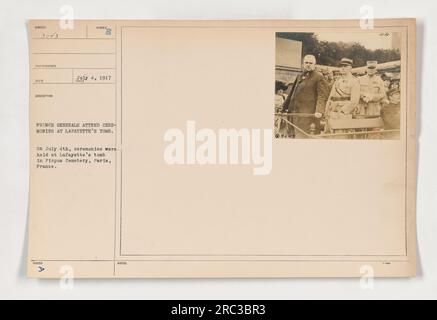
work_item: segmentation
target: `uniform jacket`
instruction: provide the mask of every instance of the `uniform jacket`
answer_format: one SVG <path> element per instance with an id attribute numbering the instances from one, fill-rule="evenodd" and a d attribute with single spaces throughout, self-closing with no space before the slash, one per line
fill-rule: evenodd
<path id="1" fill-rule="evenodd" d="M 383 99 L 386 99 L 386 89 L 383 80 L 377 75 L 370 77 L 367 74 L 359 78 L 360 86 L 360 103 L 359 114 L 366 115 L 380 115 L 381 109 L 381 103 Z M 366 96 L 369 100 L 366 104 L 363 99 Z"/>
<path id="2" fill-rule="evenodd" d="M 328 101 L 329 111 L 326 112 L 334 111 L 335 112 L 341 111 L 346 114 L 350 114 L 356 109 L 357 109 L 360 97 L 360 84 L 359 80 L 350 74 L 350 75 L 343 76 L 336 80 L 332 88 Z M 337 101 L 334 99 L 343 99 L 345 100 L 335 102 Z"/>

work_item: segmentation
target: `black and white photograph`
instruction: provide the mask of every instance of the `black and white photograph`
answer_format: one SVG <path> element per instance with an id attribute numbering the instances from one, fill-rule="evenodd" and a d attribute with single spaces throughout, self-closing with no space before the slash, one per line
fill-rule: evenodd
<path id="1" fill-rule="evenodd" d="M 401 107 L 400 99 L 401 65 L 401 50 L 402 38 L 400 33 L 369 32 L 358 33 L 333 32 L 309 33 L 276 32 L 275 99 L 275 114 L 274 133 L 276 138 L 307 139 L 399 139 Z"/>

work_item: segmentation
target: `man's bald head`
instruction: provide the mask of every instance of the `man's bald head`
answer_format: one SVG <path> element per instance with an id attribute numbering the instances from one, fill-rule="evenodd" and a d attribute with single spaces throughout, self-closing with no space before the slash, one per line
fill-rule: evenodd
<path id="1" fill-rule="evenodd" d="M 314 55 L 306 55 L 303 60 L 303 67 L 304 71 L 313 71 L 315 68 L 316 63 L 316 59 Z"/>

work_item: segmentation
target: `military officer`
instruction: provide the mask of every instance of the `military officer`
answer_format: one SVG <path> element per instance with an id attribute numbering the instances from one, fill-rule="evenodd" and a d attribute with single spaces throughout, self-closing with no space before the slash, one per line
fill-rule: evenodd
<path id="1" fill-rule="evenodd" d="M 316 62 L 316 58 L 312 55 L 306 55 L 303 60 L 303 73 L 297 77 L 289 94 L 283 105 L 283 112 L 293 113 L 297 115 L 292 116 L 292 123 L 305 132 L 302 132 L 296 128 L 294 130 L 294 138 L 304 138 L 308 137 L 307 134 L 316 133 L 320 131 L 320 119 L 323 115 L 325 109 L 328 93 L 328 85 L 322 74 L 321 74 L 315 70 Z"/>
<path id="2" fill-rule="evenodd" d="M 359 107 L 360 91 L 360 84 L 357 78 L 353 76 L 351 72 L 353 60 L 348 58 L 342 58 L 340 64 L 341 67 L 340 72 L 340 76 L 333 85 L 328 100 L 326 107 L 326 117 L 331 119 L 348 118 L 352 118 L 352 114 L 356 113 Z"/>
<path id="3" fill-rule="evenodd" d="M 367 61 L 367 74 L 359 78 L 360 86 L 360 100 L 358 114 L 364 116 L 381 116 L 381 111 L 382 103 L 387 100 L 385 86 L 383 80 L 376 74 L 377 70 L 377 61 Z"/>

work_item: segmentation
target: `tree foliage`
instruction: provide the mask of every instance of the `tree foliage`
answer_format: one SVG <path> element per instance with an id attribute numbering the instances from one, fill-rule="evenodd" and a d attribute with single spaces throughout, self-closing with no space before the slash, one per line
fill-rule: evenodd
<path id="1" fill-rule="evenodd" d="M 345 42 L 339 42 L 319 41 L 317 37 L 314 33 L 282 33 L 277 33 L 277 37 L 293 40 L 302 41 L 302 55 L 311 54 L 315 56 L 318 64 L 338 67 L 340 59 L 344 57 L 353 59 L 354 62 L 353 67 L 360 67 L 366 65 L 366 61 L 375 60 L 379 63 L 400 60 L 400 54 L 399 50 L 393 49 L 378 49 L 374 50 L 368 49 L 358 42 L 347 43 Z"/>

